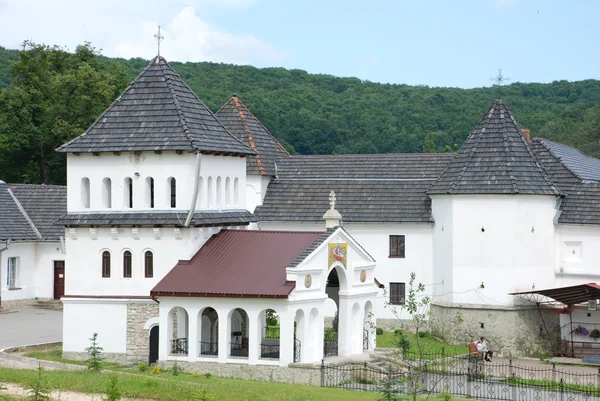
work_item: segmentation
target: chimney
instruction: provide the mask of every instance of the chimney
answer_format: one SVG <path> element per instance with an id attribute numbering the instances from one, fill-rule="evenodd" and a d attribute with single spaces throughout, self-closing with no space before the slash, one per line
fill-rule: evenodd
<path id="1" fill-rule="evenodd" d="M 330 208 L 324 215 L 323 217 L 325 221 L 326 229 L 333 228 L 339 226 L 342 218 L 341 214 L 335 209 L 336 196 L 334 191 L 331 191 L 329 196 Z"/>
<path id="2" fill-rule="evenodd" d="M 530 129 L 528 128 L 522 128 L 521 130 L 527 142 L 530 142 L 531 140 L 530 133 Z"/>

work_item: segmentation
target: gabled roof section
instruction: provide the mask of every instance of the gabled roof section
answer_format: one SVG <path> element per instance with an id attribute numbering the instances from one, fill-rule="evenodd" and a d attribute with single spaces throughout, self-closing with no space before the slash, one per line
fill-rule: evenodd
<path id="1" fill-rule="evenodd" d="M 540 138 L 536 138 L 533 140 L 538 142 L 548 149 L 565 167 L 581 180 L 600 182 L 600 160 L 583 154 L 580 150 L 552 141 Z"/>
<path id="2" fill-rule="evenodd" d="M 64 228 L 58 221 L 59 217 L 66 212 L 66 187 L 62 186 L 33 185 L 29 184 L 10 184 L 0 183 L 0 241 L 10 240 L 17 241 L 57 241 L 64 233 Z"/>
<path id="3" fill-rule="evenodd" d="M 258 154 L 247 158 L 247 174 L 275 176 L 277 174 L 275 164 L 278 158 L 291 156 L 287 151 L 252 113 L 238 97 L 234 95 L 231 99 L 220 108 L 215 115 L 220 120 L 230 133 L 234 135 L 245 144 L 249 145 Z"/>
<path id="4" fill-rule="evenodd" d="M 323 222 L 323 213 L 330 208 L 328 196 L 331 190 L 335 191 L 337 199 L 336 208 L 340 213 L 344 222 L 431 222 L 431 200 L 426 194 L 427 189 L 437 180 L 455 155 L 448 153 L 435 154 L 340 155 L 326 156 L 293 156 L 278 160 L 278 178 L 270 182 L 262 205 L 256 208 L 255 215 L 259 221 L 288 221 Z"/>
<path id="5" fill-rule="evenodd" d="M 286 268 L 297 261 L 302 254 L 307 256 L 331 235 L 320 232 L 232 230 L 223 230 L 210 238 L 191 260 L 179 262 L 151 291 L 151 296 L 239 297 L 287 298 L 295 287 L 295 283 L 286 280 Z"/>
<path id="6" fill-rule="evenodd" d="M 516 194 L 539 195 L 559 195 L 558 191 L 549 180 L 544 170 L 530 148 L 513 116 L 501 100 L 496 100 L 489 109 L 467 139 L 456 156 L 438 180 L 429 189 L 428 194 Z"/>
<path id="7" fill-rule="evenodd" d="M 149 64 L 101 116 L 83 134 L 58 148 L 57 152 L 104 152 L 137 151 L 199 151 L 206 154 L 247 155 L 256 153 L 231 135 L 209 109 L 162 57 L 155 57 Z"/>

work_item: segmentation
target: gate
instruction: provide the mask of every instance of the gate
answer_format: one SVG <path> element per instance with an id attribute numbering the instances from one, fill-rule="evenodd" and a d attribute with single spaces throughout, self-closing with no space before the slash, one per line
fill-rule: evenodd
<path id="1" fill-rule="evenodd" d="M 330 329 L 325 331 L 324 336 L 324 351 L 323 353 L 324 357 L 331 356 L 338 356 L 338 332 Z"/>

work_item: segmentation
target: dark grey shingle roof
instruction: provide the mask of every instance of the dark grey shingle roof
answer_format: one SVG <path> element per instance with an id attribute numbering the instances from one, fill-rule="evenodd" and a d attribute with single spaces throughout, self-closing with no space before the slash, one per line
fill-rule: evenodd
<path id="1" fill-rule="evenodd" d="M 425 192 L 440 175 L 451 161 L 453 154 L 390 154 L 383 155 L 294 156 L 280 160 L 278 164 L 278 178 L 270 183 L 262 206 L 257 207 L 255 214 L 259 221 L 300 221 L 323 222 L 322 216 L 329 207 L 329 191 L 335 191 L 337 199 L 336 207 L 345 222 L 431 222 L 431 201 Z"/>
<path id="2" fill-rule="evenodd" d="M 587 224 L 600 225 L 600 182 L 584 181 L 568 168 L 564 155 L 566 153 L 570 154 L 572 158 L 579 157 L 583 160 L 576 160 L 570 159 L 569 165 L 579 166 L 589 162 L 587 157 L 575 150 L 564 145 L 560 145 L 550 141 L 535 138 L 531 143 L 531 147 L 545 169 L 564 195 L 560 208 L 561 212 L 558 222 L 562 224 Z"/>
<path id="3" fill-rule="evenodd" d="M 183 226 L 188 213 L 180 212 L 124 212 L 117 212 L 115 213 L 68 213 L 59 220 L 63 225 L 70 226 L 91 226 L 122 225 L 127 226 L 140 225 L 151 226 L 156 225 Z M 195 212 L 191 222 L 191 226 L 211 226 L 242 225 L 257 221 L 249 211 L 228 210 L 226 211 L 211 211 Z"/>
<path id="4" fill-rule="evenodd" d="M 543 144 L 551 153 L 561 161 L 565 167 L 582 180 L 600 181 L 600 159 L 587 156 L 577 149 L 558 143 L 549 140 L 538 138 L 533 139 L 536 140 Z"/>
<path id="5" fill-rule="evenodd" d="M 164 58 L 156 56 L 123 93 L 83 134 L 58 148 L 58 152 L 95 152 L 168 150 L 199 151 L 203 153 L 221 153 L 239 155 L 255 154 L 252 150 L 228 132 L 207 107 L 168 64 Z"/>
<path id="6" fill-rule="evenodd" d="M 25 212 L 41 235 L 43 240 L 58 240 L 59 236 L 64 235 L 64 227 L 57 222 L 58 218 L 66 213 L 66 186 L 56 186 L 21 184 L 10 184 L 0 183 L 0 240 L 31 241 L 36 241 L 40 240 L 37 234 L 15 202 L 13 195 L 21 205 Z"/>
<path id="7" fill-rule="evenodd" d="M 338 227 L 334 227 L 326 230 L 302 251 L 288 266 L 290 267 L 294 267 L 301 263 L 305 259 L 314 251 L 324 242 L 329 239 L 334 232 L 338 229 Z"/>
<path id="8" fill-rule="evenodd" d="M 279 157 L 288 157 L 289 153 L 285 149 L 239 99 L 234 96 L 219 109 L 215 115 L 220 120 L 230 133 L 234 135 L 244 143 L 249 145 L 252 149 L 256 150 L 258 154 L 247 158 L 247 173 L 274 176 L 276 175 L 275 163 Z"/>
<path id="9" fill-rule="evenodd" d="M 456 156 L 438 180 L 429 190 L 428 194 L 520 194 L 543 195 L 558 195 L 558 191 L 547 178 L 546 173 L 533 153 L 515 120 L 502 101 L 496 100 L 489 109 L 464 143 Z"/>

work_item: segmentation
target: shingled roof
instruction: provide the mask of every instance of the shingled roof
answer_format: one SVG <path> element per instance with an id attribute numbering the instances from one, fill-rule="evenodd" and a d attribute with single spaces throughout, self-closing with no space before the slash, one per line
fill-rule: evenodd
<path id="1" fill-rule="evenodd" d="M 148 65 L 117 99 L 113 103 L 83 134 L 58 148 L 57 152 L 105 152 L 128 151 L 198 151 L 209 154 L 247 155 L 256 153 L 228 132 L 218 119 L 162 57 L 155 57 Z"/>
<path id="2" fill-rule="evenodd" d="M 37 241 L 44 240 L 57 241 L 64 233 L 64 228 L 57 220 L 67 212 L 67 198 L 66 187 L 60 186 L 21 184 L 10 184 L 0 183 L 0 240 L 29 241 Z"/>
<path id="3" fill-rule="evenodd" d="M 564 195 L 561 203 L 558 223 L 565 224 L 587 224 L 600 225 L 600 180 L 593 180 L 599 172 L 593 167 L 600 163 L 600 160 L 588 157 L 577 150 L 564 145 L 543 139 L 536 138 L 531 143 L 531 147 L 553 181 Z"/>
<path id="4" fill-rule="evenodd" d="M 335 191 L 337 199 L 336 208 L 342 216 L 344 222 L 431 222 L 431 201 L 425 192 L 447 167 L 454 155 L 447 154 L 403 154 L 367 155 L 301 156 L 293 156 L 280 160 L 278 164 L 278 177 L 269 184 L 263 204 L 256 208 L 255 215 L 259 221 L 291 221 L 322 222 L 324 213 L 329 207 L 328 197 L 331 190 Z"/>
<path id="5" fill-rule="evenodd" d="M 276 176 L 276 170 L 275 163 L 279 157 L 288 157 L 289 153 L 284 148 L 252 113 L 238 97 L 234 95 L 231 99 L 220 108 L 215 115 L 223 124 L 229 132 L 233 134 L 244 143 L 249 145 L 258 154 L 247 158 L 247 173 L 250 174 Z"/>
<path id="6" fill-rule="evenodd" d="M 544 170 L 530 148 L 513 116 L 501 100 L 496 100 L 489 109 L 464 143 L 456 156 L 445 171 L 429 190 L 428 194 L 517 194 L 540 195 L 559 195 L 558 191 L 549 180 Z"/>
<path id="7" fill-rule="evenodd" d="M 334 230 L 325 232 L 274 231 L 258 230 L 224 230 L 211 237 L 190 261 L 180 261 L 151 291 L 151 296 L 202 296 L 287 298 L 295 287 L 295 283 L 286 280 L 286 267 L 295 266 L 331 236 Z"/>

